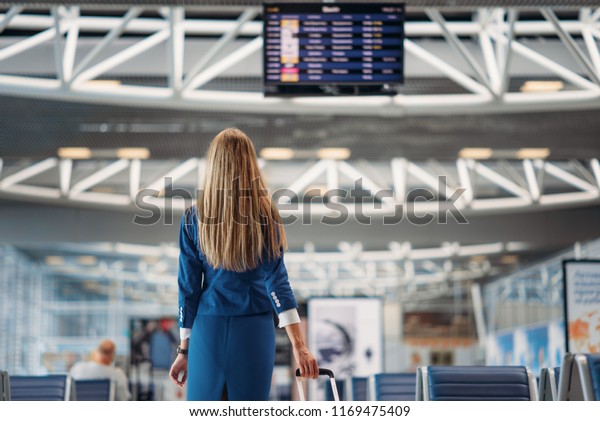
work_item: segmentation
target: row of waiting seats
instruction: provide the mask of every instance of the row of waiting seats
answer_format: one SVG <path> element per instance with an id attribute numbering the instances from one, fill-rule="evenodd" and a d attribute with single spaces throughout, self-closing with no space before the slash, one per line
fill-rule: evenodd
<path id="1" fill-rule="evenodd" d="M 338 380 L 337 385 L 341 400 L 362 401 L 372 400 L 383 401 L 408 401 L 415 400 L 416 380 L 415 374 L 411 373 L 382 373 L 369 377 L 352 377 L 343 382 Z M 326 400 L 333 400 L 330 389 L 327 389 Z"/>
<path id="2" fill-rule="evenodd" d="M 86 380 L 81 380 L 73 381 L 69 375 L 29 376 L 9 376 L 6 371 L 1 371 L 1 400 L 6 401 L 85 401 L 112 401 L 115 397 L 115 383 L 108 379 Z"/>
<path id="3" fill-rule="evenodd" d="M 538 385 L 530 370 L 520 366 L 487 367 L 483 366 L 430 366 L 418 368 L 416 375 L 411 373 L 381 373 L 370 378 L 364 377 L 352 377 L 345 382 L 337 381 L 337 387 L 342 400 L 363 401 L 371 400 L 380 401 L 407 401 L 412 400 L 435 401 L 464 400 L 490 400 L 533 401 L 538 400 Z M 108 380 L 86 380 L 72 382 L 68 375 L 56 375 L 33 377 L 17 376 L 9 377 L 7 372 L 1 371 L 2 400 L 114 400 L 115 389 L 114 383 Z M 543 369 L 539 381 L 539 400 L 577 400 L 600 401 L 600 354 L 567 354 L 560 368 Z M 328 387 L 328 400 L 334 400 Z"/>
<path id="4" fill-rule="evenodd" d="M 600 401 L 600 354 L 566 354 L 561 368 L 543 369 L 539 381 L 539 397 L 538 393 L 538 383 L 529 368 L 516 366 L 493 367 L 477 366 L 439 366 L 419 367 L 416 374 L 408 373 L 390 373 L 380 374 L 370 377 L 355 377 L 337 383 L 341 400 L 364 401 L 368 400 L 383 401 L 400 401 L 421 400 L 425 401 L 480 400 L 508 400 L 512 401 L 559 400 L 579 400 Z M 328 389 L 326 400 L 334 400 Z"/>
<path id="5" fill-rule="evenodd" d="M 589 401 L 600 401 L 600 354 L 567 354 L 563 360 L 561 367 L 549 368 L 542 369 L 540 377 L 540 400 L 553 401 L 578 401 L 582 400 Z"/>
<path id="6" fill-rule="evenodd" d="M 412 373 L 387 373 L 377 374 L 371 377 L 355 377 L 348 379 L 344 382 L 338 381 L 338 391 L 342 400 L 361 401 L 390 401 L 439 400 L 537 400 L 537 390 L 533 376 L 525 367 L 489 367 L 467 366 L 430 366 L 419 368 L 416 375 Z M 332 394 L 328 391 L 326 399 L 333 400 Z"/>

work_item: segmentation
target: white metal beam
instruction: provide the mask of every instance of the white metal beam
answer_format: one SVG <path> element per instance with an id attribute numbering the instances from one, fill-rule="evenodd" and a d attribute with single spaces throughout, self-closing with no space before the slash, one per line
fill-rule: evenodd
<path id="1" fill-rule="evenodd" d="M 65 196 L 68 194 L 70 187 L 72 173 L 73 161 L 69 159 L 62 159 L 59 164 L 60 184 L 60 191 L 63 196 Z"/>
<path id="2" fill-rule="evenodd" d="M 591 167 L 595 178 L 596 184 L 600 190 L 600 164 L 598 159 L 595 158 L 591 160 Z"/>
<path id="3" fill-rule="evenodd" d="M 72 198 L 105 180 L 122 171 L 129 166 L 129 161 L 125 159 L 121 159 L 113 162 L 75 184 L 71 188 L 69 192 L 69 197 Z"/>
<path id="4" fill-rule="evenodd" d="M 405 158 L 394 158 L 391 162 L 392 177 L 394 192 L 394 198 L 397 204 L 404 204 L 406 201 L 407 190 L 408 162 Z"/>
<path id="5" fill-rule="evenodd" d="M 184 53 L 185 43 L 185 32 L 183 28 L 183 21 L 186 13 L 182 7 L 172 7 L 170 13 L 169 20 L 171 35 L 169 38 L 169 86 L 173 89 L 174 93 L 178 93 L 182 89 L 183 77 Z"/>
<path id="6" fill-rule="evenodd" d="M 508 29 L 506 38 L 501 39 L 507 43 L 504 50 L 500 80 L 500 85 L 498 93 L 501 97 L 508 90 L 510 75 L 510 68 L 512 56 L 512 43 L 514 39 L 515 22 L 518 18 L 518 12 L 512 8 L 508 12 Z M 504 43 L 496 41 L 500 49 Z"/>
<path id="7" fill-rule="evenodd" d="M 131 21 L 139 16 L 143 11 L 143 9 L 138 7 L 133 7 L 126 13 L 116 26 L 112 27 L 105 37 L 79 62 L 73 73 L 74 77 L 78 76 L 101 52 L 124 32 Z"/>
<path id="8" fill-rule="evenodd" d="M 500 79 L 500 75 L 498 71 L 498 63 L 490 37 L 487 31 L 482 31 L 479 38 L 480 45 L 483 53 L 484 59 L 486 65 L 487 73 L 489 76 L 489 85 L 495 96 L 498 98 L 501 84 Z"/>
<path id="9" fill-rule="evenodd" d="M 235 21 L 219 19 L 187 19 L 185 23 L 186 32 L 192 35 L 220 35 L 230 30 L 235 26 Z M 11 21 L 9 28 L 32 30 L 44 30 L 52 25 L 52 17 L 47 15 L 22 14 L 17 16 Z M 81 20 L 82 26 L 89 30 L 100 31 L 107 31 L 120 25 L 121 17 L 97 16 L 83 16 Z M 406 35 L 410 37 L 419 36 L 444 36 L 441 30 L 435 22 L 409 21 L 405 25 Z M 554 35 L 555 31 L 551 23 L 543 21 L 523 21 L 518 23 L 516 29 L 518 35 Z M 135 33 L 147 35 L 166 28 L 168 24 L 164 19 L 150 18 L 140 18 L 132 21 L 129 30 Z M 478 34 L 481 26 L 479 22 L 471 21 L 464 21 L 460 22 L 448 22 L 448 29 L 460 36 L 472 36 Z M 249 22 L 240 30 L 240 35 L 249 36 L 256 36 L 262 33 L 262 22 Z M 562 22 L 566 30 L 577 35 L 581 30 L 581 22 L 577 20 L 567 20 Z M 598 21 L 597 11 L 591 16 L 594 22 Z M 4 18 L 5 14 L 0 13 L 0 19 Z"/>
<path id="10" fill-rule="evenodd" d="M 135 159 L 130 162 L 129 187 L 129 196 L 133 202 L 140 189 L 141 169 L 141 162 L 139 159 Z"/>
<path id="11" fill-rule="evenodd" d="M 122 51 L 87 69 L 82 71 L 73 79 L 73 85 L 94 79 L 109 70 L 152 48 L 168 39 L 170 34 L 170 29 L 164 29 L 138 42 Z"/>
<path id="12" fill-rule="evenodd" d="M 530 60 L 552 72 L 584 90 L 588 90 L 595 91 L 599 89 L 598 86 L 561 65 L 538 53 L 518 42 L 513 40 L 512 45 L 513 51 L 521 56 Z M 501 42 L 507 42 L 505 36 L 494 33 L 491 35 Z"/>
<path id="13" fill-rule="evenodd" d="M 556 164 L 539 160 L 509 163 L 503 161 L 503 165 L 513 165 L 507 171 L 516 172 L 522 164 L 525 177 L 522 181 L 527 187 L 522 186 L 493 170 L 487 164 L 471 160 L 458 159 L 454 164 L 459 176 L 457 188 L 465 190 L 453 205 L 465 213 L 488 212 L 502 212 L 509 209 L 536 210 L 551 207 L 577 206 L 583 203 L 599 203 L 600 167 L 597 160 L 592 160 L 579 170 L 587 174 L 590 181 L 582 179 Z M 10 198 L 35 196 L 58 200 L 63 204 L 75 205 L 79 202 L 97 203 L 104 206 L 133 207 L 137 195 L 140 190 L 140 179 L 143 161 L 135 160 L 123 160 L 115 161 L 70 187 L 72 173 L 76 173 L 80 161 L 61 160 L 52 158 L 21 169 L 0 181 L 0 194 Z M 439 201 L 457 191 L 447 184 L 441 193 L 436 176 L 422 169 L 420 164 L 401 158 L 396 158 L 390 161 L 390 182 L 383 186 L 374 182 L 347 162 L 324 160 L 318 161 L 290 181 L 289 185 L 283 180 L 290 179 L 289 173 L 282 177 L 272 174 L 278 182 L 273 188 L 292 190 L 301 196 L 306 187 L 324 175 L 329 189 L 338 188 L 353 188 L 352 183 L 362 178 L 364 188 L 376 195 L 392 185 L 392 192 L 397 204 L 402 204 L 408 188 L 423 188 L 440 193 L 438 200 L 413 203 L 409 211 L 417 214 L 440 212 Z M 160 195 L 166 187 L 164 178 L 171 178 L 174 183 L 192 171 L 198 171 L 199 177 L 193 177 L 196 184 L 193 188 L 201 188 L 203 161 L 193 158 L 179 164 L 174 168 L 151 183 L 147 188 L 160 193 L 144 199 L 149 203 L 164 209 L 182 210 L 190 204 L 181 198 L 166 199 Z M 85 191 L 123 170 L 129 166 L 128 181 L 122 182 L 126 194 L 112 194 Z M 362 203 L 361 210 L 365 216 L 379 217 L 396 215 L 397 210 L 391 198 L 386 196 L 383 206 L 377 202 Z M 313 217 L 335 214 L 333 210 L 321 203 L 304 203 L 294 208 L 282 208 L 280 212 L 285 216 L 293 215 L 301 216 L 309 209 Z M 59 175 L 55 187 L 25 186 L 19 183 L 54 167 L 60 162 Z M 580 191 L 563 193 L 543 193 L 542 184 L 544 174 L 550 175 Z M 490 184 L 510 193 L 516 197 L 495 197 L 477 198 L 475 194 L 479 186 L 489 190 Z M 358 207 L 351 203 L 345 203 L 349 216 L 354 215 Z M 438 171 L 440 176 L 449 169 L 440 165 Z M 279 199 L 288 203 L 290 198 L 285 196 Z M 345 176 L 344 182 L 340 182 L 341 173 Z M 480 177 L 471 177 L 476 173 Z"/>
<path id="14" fill-rule="evenodd" d="M 540 196 L 540 187 L 539 187 L 533 163 L 529 158 L 523 161 L 524 170 L 529 189 L 529 192 L 533 201 L 536 202 L 539 200 Z"/>
<path id="15" fill-rule="evenodd" d="M 158 178 L 144 189 L 163 192 L 166 186 L 166 179 L 169 179 L 173 181 L 176 181 L 197 168 L 199 163 L 199 159 L 195 158 L 190 158 L 166 173 L 166 174 Z"/>
<path id="16" fill-rule="evenodd" d="M 591 30 L 589 27 L 583 28 L 582 35 L 585 43 L 589 54 L 591 58 L 596 74 L 600 75 L 600 55 L 597 43 Z"/>
<path id="17" fill-rule="evenodd" d="M 21 53 L 46 42 L 53 39 L 55 35 L 56 31 L 54 27 L 48 29 L 33 36 L 24 39 L 0 50 L 0 61 L 4 60 L 8 58 Z"/>
<path id="18" fill-rule="evenodd" d="M 37 200 L 44 199 L 52 200 L 53 199 L 59 199 L 61 196 L 60 190 L 56 188 L 50 188 L 30 185 L 17 184 L 4 187 L 0 186 L 0 193 L 2 191 L 14 196 L 32 197 Z"/>
<path id="19" fill-rule="evenodd" d="M 78 22 L 79 12 L 79 7 L 73 6 L 71 11 L 72 15 L 71 17 L 72 23 L 70 29 L 68 30 L 62 60 L 62 73 L 65 81 L 70 81 L 72 77 L 79 34 L 79 26 Z"/>
<path id="20" fill-rule="evenodd" d="M 56 6 L 52 8 L 52 12 L 54 19 L 54 54 L 55 66 L 57 75 L 57 79 L 63 83 L 65 82 L 64 72 L 63 65 L 64 67 L 63 56 L 63 39 L 61 30 L 62 18 L 61 13 L 63 9 Z"/>
<path id="21" fill-rule="evenodd" d="M 447 63 L 421 47 L 409 39 L 405 39 L 404 44 L 405 51 L 410 53 L 441 71 L 452 80 L 466 89 L 476 94 L 485 95 L 490 94 L 487 88 Z"/>
<path id="22" fill-rule="evenodd" d="M 55 167 L 58 163 L 58 159 L 54 158 L 48 158 L 44 160 L 22 169 L 11 175 L 6 177 L 0 181 L 0 189 L 5 189 L 39 174 L 40 174 L 50 169 Z"/>
<path id="23" fill-rule="evenodd" d="M 480 83 L 488 89 L 491 93 L 495 95 L 494 91 L 493 91 L 487 76 L 479 64 L 456 35 L 448 29 L 447 24 L 439 10 L 431 9 L 425 9 L 425 12 L 430 19 L 439 25 L 446 39 L 450 45 L 466 62 L 476 75 Z"/>
<path id="24" fill-rule="evenodd" d="M 338 167 L 339 171 L 344 174 L 348 177 L 353 180 L 362 180 L 362 187 L 367 190 L 374 196 L 385 189 L 378 185 L 374 182 L 368 177 L 364 174 L 359 171 L 353 166 L 344 161 L 338 161 Z"/>
<path id="25" fill-rule="evenodd" d="M 3 15 L 2 20 L 0 20 L 0 33 L 2 33 L 7 27 L 10 23 L 13 18 L 19 14 L 24 10 L 24 6 L 12 6 L 8 11 L 7 13 Z"/>
<path id="26" fill-rule="evenodd" d="M 235 53 L 209 67 L 202 65 L 203 70 L 196 76 L 199 89 L 186 89 L 184 95 L 177 95 L 177 84 L 181 58 L 177 48 L 172 48 L 171 83 L 168 87 L 123 84 L 112 86 L 80 83 L 106 72 L 123 62 L 137 57 L 143 51 L 168 38 L 170 45 L 180 44 L 181 35 L 218 35 L 223 41 L 228 34 L 261 35 L 261 23 L 250 20 L 240 25 L 255 9 L 246 10 L 239 20 L 186 19 L 181 21 L 179 36 L 168 19 L 140 17 L 141 9 L 131 8 L 124 17 L 90 16 L 89 11 L 75 19 L 73 13 L 59 13 L 60 32 L 69 31 L 65 51 L 62 55 L 65 86 L 58 80 L 24 76 L 0 75 L 0 93 L 11 95 L 24 95 L 58 100 L 91 102 L 146 107 L 262 113 L 309 114 L 326 112 L 341 115 L 379 115 L 390 116 L 517 112 L 587 109 L 600 108 L 600 87 L 551 59 L 516 42 L 512 45 L 513 36 L 556 35 L 557 28 L 549 21 L 516 21 L 516 10 L 509 10 L 506 23 L 502 8 L 490 9 L 478 14 L 482 18 L 461 22 L 443 22 L 444 29 L 435 22 L 406 22 L 406 53 L 415 55 L 473 94 L 421 95 L 398 94 L 394 97 L 266 98 L 259 92 L 225 91 L 209 91 L 201 87 L 258 47 L 259 37 Z M 444 37 L 444 32 L 459 36 L 479 37 L 484 56 L 497 98 L 484 86 L 415 43 L 410 37 Z M 522 55 L 581 89 L 547 93 L 506 92 L 510 70 L 508 65 L 513 52 Z M 0 59 L 7 58 L 53 39 L 60 41 L 63 37 L 54 37 L 56 22 L 51 12 L 47 15 L 15 14 L 6 27 L 41 32 L 0 50 Z M 582 13 L 579 20 L 561 20 L 560 29 L 570 37 L 583 35 L 596 74 L 600 61 L 594 39 L 599 37 L 598 22 L 590 20 L 590 12 Z M 107 33 L 73 71 L 74 86 L 69 85 L 69 72 L 76 48 L 75 23 L 81 31 Z M 144 40 L 89 67 L 101 51 L 121 34 L 148 35 Z M 497 58 L 492 55 L 492 38 L 496 44 Z M 3 21 L 12 15 L 10 11 L 0 16 Z M 165 7 L 166 16 L 176 16 Z M 439 10 L 433 9 L 433 15 L 440 15 Z M 497 60 L 498 70 L 492 68 Z M 496 72 L 501 80 L 497 83 Z"/>
<path id="27" fill-rule="evenodd" d="M 304 191 L 308 185 L 316 179 L 327 170 L 328 165 L 326 160 L 319 160 L 313 165 L 308 169 L 289 186 L 289 190 L 298 194 Z M 286 197 L 286 203 L 290 198 Z"/>
<path id="28" fill-rule="evenodd" d="M 460 185 L 466 190 L 461 198 L 461 202 L 466 206 L 470 206 L 474 199 L 474 194 L 473 187 L 471 183 L 471 179 L 468 162 L 464 159 L 457 159 L 457 167 Z"/>
<path id="29" fill-rule="evenodd" d="M 542 8 L 541 11 L 543 16 L 553 24 L 559 37 L 570 53 L 581 66 L 596 85 L 600 85 L 600 81 L 599 77 L 596 73 L 593 65 L 592 65 L 568 32 L 564 30 L 559 20 L 552 10 L 548 8 Z"/>
<path id="30" fill-rule="evenodd" d="M 407 163 L 407 169 L 409 174 L 420 181 L 425 184 L 425 186 L 431 189 L 437 193 L 445 197 L 452 195 L 456 189 L 451 188 L 447 183 L 443 186 L 445 191 L 440 191 L 440 181 L 439 177 L 447 176 L 445 174 L 441 174 L 433 175 L 419 165 L 412 162 Z"/>
<path id="31" fill-rule="evenodd" d="M 224 33 L 221 37 L 202 57 L 192 68 L 186 75 L 183 85 L 184 88 L 188 88 L 196 76 L 208 66 L 212 59 L 216 57 L 218 53 L 222 51 L 228 44 L 236 38 L 245 24 L 253 19 L 259 12 L 259 8 L 247 8 L 238 18 L 233 27 Z"/>
<path id="32" fill-rule="evenodd" d="M 327 168 L 326 172 L 327 186 L 327 190 L 332 191 L 339 189 L 339 173 L 338 164 L 336 160 L 327 160 Z M 337 198 L 332 198 L 333 201 Z"/>
<path id="33" fill-rule="evenodd" d="M 568 172 L 554 164 L 549 162 L 537 161 L 536 164 L 538 168 L 542 169 L 547 173 L 553 176 L 578 189 L 598 195 L 598 190 L 595 186 L 584 180 Z"/>
<path id="34" fill-rule="evenodd" d="M 467 161 L 467 165 L 473 170 L 490 181 L 502 188 L 506 191 L 516 196 L 526 199 L 530 198 L 529 192 L 517 185 L 517 184 L 481 163 L 478 162 L 472 161 Z"/>
<path id="35" fill-rule="evenodd" d="M 226 70 L 255 53 L 263 46 L 263 41 L 262 37 L 257 37 L 224 58 L 194 76 L 187 85 L 185 90 L 189 91 L 197 89 L 201 87 L 213 79 Z"/>

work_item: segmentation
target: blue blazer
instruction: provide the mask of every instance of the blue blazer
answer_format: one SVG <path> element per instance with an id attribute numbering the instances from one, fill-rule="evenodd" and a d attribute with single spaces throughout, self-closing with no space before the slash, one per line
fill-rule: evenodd
<path id="1" fill-rule="evenodd" d="M 282 257 L 270 260 L 266 259 L 255 269 L 240 273 L 212 267 L 205 259 L 198 242 L 198 220 L 196 208 L 194 205 L 184 213 L 181 222 L 179 239 L 180 249 L 178 278 L 179 294 L 179 327 L 191 328 L 197 314 L 223 316 L 235 316 L 262 313 L 274 309 L 277 314 L 298 307 L 288 280 L 288 275 Z"/>

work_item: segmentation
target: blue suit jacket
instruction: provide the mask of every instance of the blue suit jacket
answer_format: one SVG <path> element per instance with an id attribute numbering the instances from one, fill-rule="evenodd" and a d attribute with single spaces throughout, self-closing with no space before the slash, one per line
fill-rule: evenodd
<path id="1" fill-rule="evenodd" d="M 207 315 L 234 316 L 260 313 L 268 311 L 272 308 L 278 313 L 298 307 L 288 280 L 287 272 L 282 257 L 270 260 L 266 259 L 255 269 L 240 273 L 212 267 L 205 259 L 198 242 L 198 220 L 195 206 L 186 211 L 182 218 L 179 238 L 180 250 L 178 280 L 179 292 L 179 327 L 191 328 L 197 314 Z"/>

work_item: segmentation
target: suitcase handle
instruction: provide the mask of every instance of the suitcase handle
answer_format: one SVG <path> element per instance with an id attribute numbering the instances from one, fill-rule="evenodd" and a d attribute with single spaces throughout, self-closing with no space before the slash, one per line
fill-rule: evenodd
<path id="1" fill-rule="evenodd" d="M 334 378 L 334 374 L 331 370 L 322 368 L 319 368 L 319 376 L 323 375 L 327 375 L 330 379 Z M 296 377 L 301 377 L 300 370 L 298 369 L 297 368 L 295 373 Z"/>
<path id="2" fill-rule="evenodd" d="M 333 371 L 328 369 L 319 368 L 319 376 L 324 375 L 328 376 L 332 390 L 334 401 L 339 401 L 339 396 L 336 382 Z M 296 374 L 296 382 L 298 387 L 299 397 L 302 402 L 306 400 L 304 393 L 302 384 L 300 380 L 301 375 L 300 374 L 300 370 L 296 368 L 295 376 Z"/>

